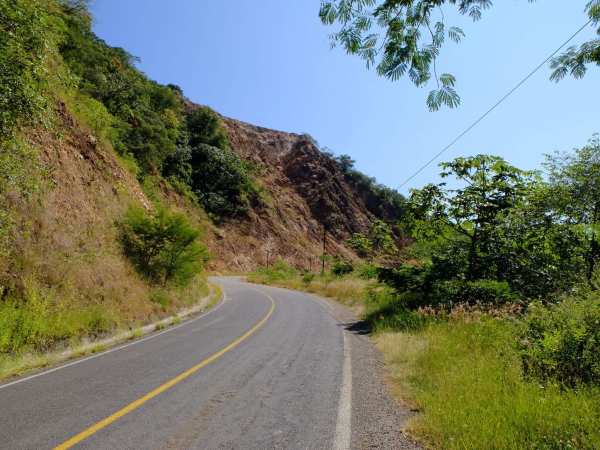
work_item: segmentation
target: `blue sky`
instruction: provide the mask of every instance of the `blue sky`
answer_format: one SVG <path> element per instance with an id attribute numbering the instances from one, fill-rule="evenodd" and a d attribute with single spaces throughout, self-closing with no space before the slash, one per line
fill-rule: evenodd
<path id="1" fill-rule="evenodd" d="M 338 154 L 346 153 L 355 158 L 359 169 L 392 187 L 396 187 L 449 142 L 586 21 L 583 10 L 587 0 L 543 0 L 530 4 L 524 0 L 498 0 L 481 21 L 474 24 L 465 18 L 455 17 L 452 22 L 461 26 L 468 35 L 460 45 L 447 44 L 438 63 L 440 71 L 454 73 L 463 103 L 459 109 L 430 113 L 424 103 L 429 88 L 417 89 L 406 79 L 394 82 L 380 78 L 356 57 L 348 56 L 340 49 L 330 49 L 328 36 L 332 29 L 322 25 L 318 18 L 319 0 L 108 0 L 96 0 L 92 5 L 95 32 L 111 45 L 122 47 L 142 60 L 138 65 L 152 80 L 180 85 L 191 100 L 208 105 L 225 115 L 262 126 L 293 132 L 307 132 Z M 538 169 L 544 153 L 581 146 L 600 128 L 598 117 L 600 101 L 600 68 L 592 68 L 583 80 L 568 79 L 557 84 L 548 80 L 550 69 L 542 70 L 488 118 L 442 157 L 445 161 L 458 156 L 481 153 L 496 154 L 525 169 Z M 437 181 L 438 168 L 434 163 L 400 191 Z M 590 27 L 573 42 L 579 43 L 595 34 Z"/>

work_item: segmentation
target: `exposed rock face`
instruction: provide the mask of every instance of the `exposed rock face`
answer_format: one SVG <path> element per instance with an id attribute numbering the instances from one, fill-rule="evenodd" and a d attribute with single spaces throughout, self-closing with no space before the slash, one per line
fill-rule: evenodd
<path id="1" fill-rule="evenodd" d="M 261 178 L 268 197 L 266 205 L 252 209 L 246 218 L 226 223 L 215 234 L 209 245 L 214 254 L 218 255 L 216 267 L 247 270 L 277 258 L 281 258 L 299 267 L 314 268 L 318 266 L 322 248 L 324 231 L 327 254 L 351 258 L 356 255 L 344 244 L 353 233 L 367 231 L 374 217 L 368 210 L 361 194 L 345 181 L 344 175 L 336 163 L 318 150 L 310 138 L 306 136 L 267 129 L 231 119 L 223 118 L 232 149 L 245 159 L 253 162 L 263 169 Z"/>

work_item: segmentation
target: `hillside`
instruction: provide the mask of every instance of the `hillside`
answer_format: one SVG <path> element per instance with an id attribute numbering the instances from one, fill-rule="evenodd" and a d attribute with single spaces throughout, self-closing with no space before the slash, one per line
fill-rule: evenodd
<path id="1" fill-rule="evenodd" d="M 280 258 L 301 269 L 319 270 L 323 239 L 328 254 L 352 260 L 357 257 L 345 242 L 354 233 L 366 233 L 377 218 L 392 221 L 402 214 L 403 197 L 321 151 L 311 137 L 267 129 L 224 117 L 204 106 L 191 103 L 178 86 L 155 83 L 137 68 L 136 59 L 123 49 L 111 47 L 93 33 L 85 2 L 56 0 L 0 2 L 0 33 L 11 38 L 0 40 L 0 108 L 0 299 L 0 356 L 28 350 L 45 350 L 87 335 L 95 336 L 167 315 L 207 294 L 206 270 L 245 272 Z"/>
<path id="2" fill-rule="evenodd" d="M 327 254 L 348 258 L 355 258 L 353 251 L 347 247 L 346 241 L 353 233 L 368 232 L 375 215 L 369 211 L 363 199 L 363 192 L 350 184 L 336 161 L 321 152 L 308 136 L 267 129 L 224 117 L 224 124 L 233 150 L 246 160 L 260 167 L 260 178 L 268 199 L 266 204 L 252 209 L 245 218 L 225 223 L 215 230 L 215 240 L 208 244 L 217 257 L 215 263 L 217 267 L 247 270 L 265 264 L 268 250 L 271 260 L 279 257 L 300 268 L 315 269 L 319 264 L 324 229 Z"/>

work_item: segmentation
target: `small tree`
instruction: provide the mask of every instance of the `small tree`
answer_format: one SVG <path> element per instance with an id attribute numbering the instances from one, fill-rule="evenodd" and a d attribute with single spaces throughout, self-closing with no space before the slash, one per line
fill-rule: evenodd
<path id="1" fill-rule="evenodd" d="M 153 282 L 165 285 L 170 281 L 174 281 L 178 284 L 185 285 L 197 274 L 202 270 L 208 258 L 207 248 L 197 242 L 200 232 L 192 226 L 183 214 L 171 213 L 164 209 L 160 209 L 153 214 L 149 214 L 141 208 L 130 208 L 120 226 L 121 232 L 121 240 L 125 254 L 130 258 L 137 270 Z"/>
<path id="2" fill-rule="evenodd" d="M 439 164 L 443 168 L 442 177 L 453 176 L 464 183 L 464 187 L 452 190 L 447 189 L 445 183 L 427 186 L 421 190 L 414 190 L 411 195 L 411 214 L 413 218 L 415 231 L 420 238 L 433 239 L 445 236 L 451 239 L 466 240 L 467 265 L 466 270 L 466 279 L 473 280 L 485 277 L 495 268 L 497 276 L 500 269 L 495 266 L 495 254 L 492 250 L 496 247 L 497 228 L 509 211 L 521 203 L 532 181 L 532 174 L 516 168 L 499 157 L 486 155 L 478 155 L 473 157 L 457 158 L 451 162 Z M 446 236 L 449 230 L 458 236 Z M 459 248 L 466 247 L 459 244 Z"/>

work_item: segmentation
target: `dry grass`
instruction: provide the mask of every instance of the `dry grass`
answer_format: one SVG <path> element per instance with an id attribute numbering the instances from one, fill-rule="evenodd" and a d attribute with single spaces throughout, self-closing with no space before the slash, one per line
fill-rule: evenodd
<path id="1" fill-rule="evenodd" d="M 363 313 L 364 309 L 364 303 L 369 289 L 372 283 L 367 280 L 362 279 L 352 275 L 347 275 L 343 277 L 338 277 L 327 274 L 323 276 L 312 274 L 301 274 L 288 266 L 284 267 L 275 265 L 272 269 L 262 269 L 252 273 L 247 276 L 248 281 L 256 283 L 272 285 L 312 293 L 333 299 L 345 305 L 350 307 L 359 315 Z"/>

